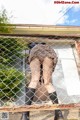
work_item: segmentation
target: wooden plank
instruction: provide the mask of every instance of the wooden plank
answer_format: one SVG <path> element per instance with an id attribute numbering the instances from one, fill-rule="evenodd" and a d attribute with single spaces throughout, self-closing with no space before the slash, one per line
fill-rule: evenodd
<path id="1" fill-rule="evenodd" d="M 11 113 L 19 112 L 32 111 L 45 110 L 49 110 L 62 109 L 80 109 L 80 103 L 78 104 L 57 104 L 47 105 L 49 104 L 42 105 L 36 104 L 38 105 L 32 105 L 18 106 L 12 106 L 10 107 L 11 106 L 6 106 L 0 107 L 0 112 L 13 112 Z"/>
<path id="2" fill-rule="evenodd" d="M 10 37 L 8 36 L 17 37 L 42 37 L 52 39 L 54 38 L 56 40 L 60 39 L 58 40 L 63 39 L 67 39 L 65 40 L 69 39 L 73 40 L 71 39 L 75 40 L 79 40 L 80 38 L 80 34 L 75 34 L 77 33 L 73 34 L 66 34 L 68 33 L 63 34 L 59 33 L 60 34 L 56 33 L 51 34 L 47 33 L 37 33 L 39 32 L 32 33 L 30 30 L 28 34 L 28 32 L 22 33 L 21 32 L 17 33 L 16 32 L 14 33 L 0 33 L 0 36 L 6 36 Z M 59 32 L 59 31 L 58 30 L 58 32 Z"/>

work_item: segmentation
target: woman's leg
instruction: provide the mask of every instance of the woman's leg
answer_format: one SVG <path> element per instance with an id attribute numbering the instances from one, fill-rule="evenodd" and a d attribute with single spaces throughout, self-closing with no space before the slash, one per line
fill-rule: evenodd
<path id="1" fill-rule="evenodd" d="M 30 65 L 31 73 L 31 79 L 30 83 L 28 87 L 31 88 L 37 89 L 36 88 L 40 78 L 40 62 L 38 58 L 35 58 L 35 59 L 31 61 Z"/>
<path id="2" fill-rule="evenodd" d="M 53 67 L 53 60 L 47 57 L 46 57 L 43 62 L 43 77 L 45 86 L 49 94 L 50 93 L 55 92 L 55 90 L 52 84 L 51 77 L 52 77 Z"/>
<path id="3" fill-rule="evenodd" d="M 43 77 L 45 86 L 49 94 L 49 96 L 53 103 L 54 103 L 58 104 L 58 100 L 56 92 L 52 84 L 52 83 L 51 79 L 54 66 L 53 60 L 47 57 L 44 59 L 43 66 Z M 61 110 L 55 110 L 55 116 L 54 120 L 63 120 L 63 118 Z"/>
<path id="4" fill-rule="evenodd" d="M 40 62 L 36 57 L 35 59 L 31 61 L 30 65 L 31 73 L 31 79 L 30 83 L 26 89 L 26 93 L 25 102 L 26 105 L 30 105 L 32 102 L 34 96 L 35 90 L 37 86 L 38 82 L 40 78 Z M 29 112 L 25 112 L 24 114 L 23 112 L 23 120 L 29 120 Z"/>

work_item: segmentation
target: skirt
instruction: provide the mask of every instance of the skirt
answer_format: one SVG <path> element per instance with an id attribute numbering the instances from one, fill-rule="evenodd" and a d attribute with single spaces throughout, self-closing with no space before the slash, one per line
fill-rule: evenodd
<path id="1" fill-rule="evenodd" d="M 32 48 L 30 52 L 29 59 L 29 64 L 33 59 L 38 58 L 41 64 L 43 63 L 45 57 L 47 57 L 51 59 L 52 59 L 54 66 L 55 67 L 57 63 L 58 59 L 57 54 L 55 52 L 49 45 L 38 44 Z"/>

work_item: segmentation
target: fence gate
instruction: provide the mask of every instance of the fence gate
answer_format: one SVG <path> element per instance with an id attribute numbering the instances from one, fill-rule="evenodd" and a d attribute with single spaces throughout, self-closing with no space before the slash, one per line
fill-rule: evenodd
<path id="1" fill-rule="evenodd" d="M 65 120 L 68 119 L 74 119 L 79 120 L 80 118 L 80 38 L 76 40 L 74 38 L 68 39 L 70 38 L 57 39 L 53 37 L 51 39 L 47 37 L 43 38 L 44 37 L 29 37 L 31 36 L 25 37 L 7 37 L 2 36 L 1 38 L 0 36 L 0 120 L 13 120 L 17 118 L 17 120 L 19 120 L 23 119 L 21 114 L 27 111 L 30 111 L 30 120 L 53 120 L 54 116 L 54 110 L 59 109 L 61 109 Z M 43 82 L 41 85 L 40 82 L 38 82 L 35 94 L 31 105 L 26 105 L 26 101 L 25 100 L 27 96 L 26 95 L 26 89 L 28 86 L 30 82 L 31 78 L 31 73 L 30 66 L 28 60 L 29 52 L 29 48 L 28 44 L 34 42 L 38 42 L 36 43 L 44 42 L 52 47 L 55 51 L 58 57 L 58 61 L 55 69 L 52 75 L 52 83 L 57 93 L 57 97 L 59 101 L 60 102 L 56 105 L 54 100 L 54 105 L 52 102 L 49 97 L 48 91 L 46 89 Z"/>

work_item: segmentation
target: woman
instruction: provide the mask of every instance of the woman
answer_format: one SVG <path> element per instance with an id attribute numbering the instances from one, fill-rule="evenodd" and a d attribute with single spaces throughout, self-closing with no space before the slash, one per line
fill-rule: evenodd
<path id="1" fill-rule="evenodd" d="M 47 45 L 44 43 L 30 43 L 29 46 L 30 50 L 31 49 L 30 51 L 29 60 L 31 72 L 31 81 L 27 88 L 26 89 L 26 104 L 29 105 L 30 105 L 33 99 L 37 85 L 40 79 L 42 77 L 44 81 L 45 88 L 46 88 L 49 94 L 49 96 L 53 103 L 58 104 L 58 100 L 57 95 L 51 80 L 52 74 L 56 66 L 57 62 L 58 59 L 56 54 L 54 50 L 48 45 Z M 54 120 L 63 120 L 63 116 L 61 110 L 55 110 L 55 115 Z M 25 120 L 29 120 L 29 112 L 26 112 L 25 114 L 24 112 Z M 41 73 L 41 69 L 43 70 Z M 41 77 L 40 76 L 41 74 Z"/>

